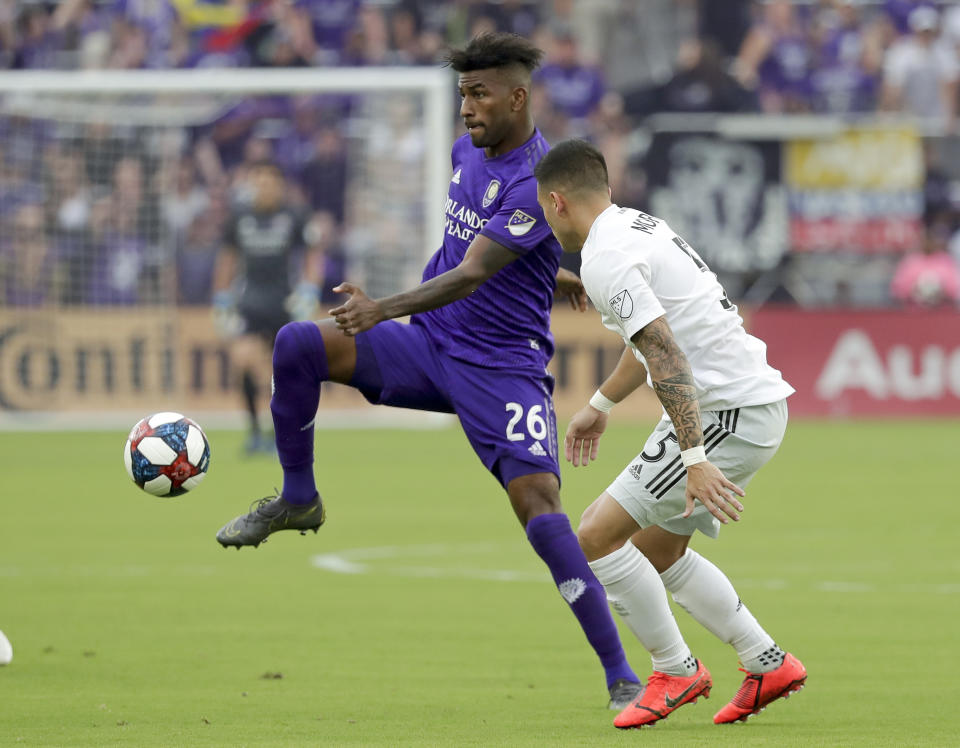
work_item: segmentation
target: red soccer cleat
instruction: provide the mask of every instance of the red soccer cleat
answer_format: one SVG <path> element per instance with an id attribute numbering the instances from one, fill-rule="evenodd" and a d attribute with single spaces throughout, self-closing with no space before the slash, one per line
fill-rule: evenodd
<path id="1" fill-rule="evenodd" d="M 697 660 L 698 669 L 694 675 L 687 677 L 671 675 L 656 671 L 649 678 L 646 686 L 630 704 L 614 719 L 614 726 L 620 728 L 637 728 L 654 723 L 665 718 L 676 709 L 685 704 L 695 702 L 700 695 L 708 699 L 712 683 L 710 672 Z"/>
<path id="2" fill-rule="evenodd" d="M 714 724 L 727 724 L 739 721 L 746 721 L 749 716 L 757 714 L 773 701 L 782 697 L 786 698 L 803 688 L 807 675 L 804 665 L 791 654 L 787 653 L 781 666 L 772 671 L 764 673 L 751 673 L 741 668 L 747 675 L 733 699 L 714 716 Z"/>

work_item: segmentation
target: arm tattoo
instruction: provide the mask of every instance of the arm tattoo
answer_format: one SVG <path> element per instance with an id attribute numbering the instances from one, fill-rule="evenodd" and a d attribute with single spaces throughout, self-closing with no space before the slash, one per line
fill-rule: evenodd
<path id="1" fill-rule="evenodd" d="M 699 406 L 695 385 L 689 363 L 677 344 L 664 316 L 660 317 L 647 325 L 631 338 L 647 362 L 654 390 L 675 428 L 679 445 L 681 450 L 701 445 L 703 440 Z"/>

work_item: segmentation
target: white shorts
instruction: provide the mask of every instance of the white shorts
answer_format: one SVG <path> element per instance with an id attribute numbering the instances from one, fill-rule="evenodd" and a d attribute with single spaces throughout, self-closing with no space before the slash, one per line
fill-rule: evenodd
<path id="1" fill-rule="evenodd" d="M 717 538 L 721 524 L 700 502 L 696 502 L 694 511 L 688 519 L 681 516 L 686 506 L 686 471 L 682 464 L 676 436 L 671 420 L 662 419 L 647 441 L 642 451 L 606 490 L 642 527 L 657 525 L 670 532 L 681 535 L 691 535 L 697 530 L 712 538 Z M 760 468 L 774 456 L 783 438 L 787 422 L 787 405 L 785 399 L 771 404 L 745 407 L 724 411 L 704 411 L 701 415 L 707 457 L 730 480 L 744 489 Z"/>

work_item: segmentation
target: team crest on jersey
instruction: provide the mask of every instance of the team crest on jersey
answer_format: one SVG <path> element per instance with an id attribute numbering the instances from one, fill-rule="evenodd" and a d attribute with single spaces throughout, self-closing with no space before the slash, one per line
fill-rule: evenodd
<path id="1" fill-rule="evenodd" d="M 484 208 L 488 207 L 496 198 L 499 192 L 500 184 L 501 184 L 499 180 L 493 178 L 489 184 L 484 194 L 482 201 L 482 205 Z"/>
<path id="2" fill-rule="evenodd" d="M 517 237 L 522 236 L 529 232 L 536 222 L 535 218 L 521 210 L 516 210 L 507 222 L 506 227 L 511 234 Z"/>
<path id="3" fill-rule="evenodd" d="M 461 182 L 461 175 L 462 169 L 458 167 L 452 177 L 451 182 L 459 185 Z"/>
<path id="4" fill-rule="evenodd" d="M 627 319 L 633 314 L 633 300 L 628 290 L 625 289 L 611 299 L 609 303 L 613 312 L 617 314 L 622 319 Z"/>

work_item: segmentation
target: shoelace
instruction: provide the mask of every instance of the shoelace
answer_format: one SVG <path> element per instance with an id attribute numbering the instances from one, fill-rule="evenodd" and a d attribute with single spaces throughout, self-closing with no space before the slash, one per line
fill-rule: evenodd
<path id="1" fill-rule="evenodd" d="M 761 685 L 761 678 L 745 669 L 741 667 L 739 670 L 747 674 L 747 678 L 743 682 L 732 700 L 735 705 L 742 708 L 751 708 L 755 702 Z"/>
<path id="2" fill-rule="evenodd" d="M 647 691 L 653 691 L 655 686 L 662 683 L 665 683 L 669 680 L 670 676 L 664 673 L 658 671 L 654 671 L 647 680 L 646 686 L 638 693 L 633 702 L 634 706 L 638 704 L 645 698 Z"/>
<path id="3" fill-rule="evenodd" d="M 648 687 L 651 683 L 658 682 L 668 682 L 673 677 L 677 677 L 658 671 L 653 671 L 648 681 Z"/>
<path id="4" fill-rule="evenodd" d="M 270 495 L 253 501 L 250 506 L 250 512 L 260 514 L 265 507 L 278 498 L 278 494 Z"/>

